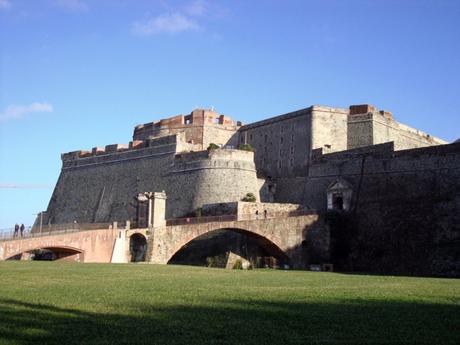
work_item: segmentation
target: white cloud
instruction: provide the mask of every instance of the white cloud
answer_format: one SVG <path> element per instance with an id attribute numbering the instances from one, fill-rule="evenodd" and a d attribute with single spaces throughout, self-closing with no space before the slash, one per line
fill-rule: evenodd
<path id="1" fill-rule="evenodd" d="M 203 0 L 196 0 L 185 6 L 184 11 L 191 16 L 196 16 L 194 17 L 203 16 L 207 10 L 207 3 Z"/>
<path id="2" fill-rule="evenodd" d="M 67 10 L 74 11 L 84 11 L 88 10 L 88 6 L 84 1 L 80 0 L 56 0 L 54 1 L 56 5 Z"/>
<path id="3" fill-rule="evenodd" d="M 0 113 L 0 121 L 3 121 L 22 118 L 28 114 L 35 113 L 44 113 L 44 112 L 48 113 L 53 111 L 53 106 L 48 103 L 42 103 L 36 102 L 29 105 L 11 105 L 5 108 L 4 112 Z"/>
<path id="4" fill-rule="evenodd" d="M 195 19 L 190 16 L 177 12 L 178 13 L 167 14 L 163 14 L 145 21 L 141 22 L 137 22 L 133 24 L 133 32 L 137 34 L 146 35 L 152 35 L 156 34 L 165 33 L 173 34 L 186 31 L 195 31 L 201 29 L 200 25 L 199 25 Z"/>
<path id="5" fill-rule="evenodd" d="M 11 3 L 7 0 L 0 0 L 0 10 L 7 9 L 9 9 L 11 7 Z"/>
<path id="6" fill-rule="evenodd" d="M 210 4 L 205 0 L 194 0 L 183 6 L 147 19 L 142 21 L 135 22 L 133 25 L 132 30 L 135 34 L 146 35 L 152 35 L 164 33 L 174 34 L 187 31 L 197 31 L 203 29 L 202 25 L 204 17 L 210 15 Z"/>

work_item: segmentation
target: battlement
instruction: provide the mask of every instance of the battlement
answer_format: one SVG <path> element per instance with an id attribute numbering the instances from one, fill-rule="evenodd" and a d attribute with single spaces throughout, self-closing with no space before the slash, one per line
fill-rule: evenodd
<path id="1" fill-rule="evenodd" d="M 61 159 L 63 163 L 63 168 L 82 166 L 98 163 L 106 163 L 123 159 L 137 158 L 146 155 L 172 154 L 178 152 L 184 148 L 181 142 L 181 134 L 177 134 L 159 138 L 144 140 L 145 141 L 136 140 L 132 141 L 127 144 L 112 144 L 101 147 L 95 147 L 90 150 L 79 150 L 61 154 Z"/>
<path id="2" fill-rule="evenodd" d="M 213 110 L 205 109 L 195 109 L 190 114 L 186 115 L 181 114 L 179 115 L 153 122 L 137 125 L 134 129 L 133 139 L 145 139 L 148 137 L 153 137 L 162 136 L 165 132 L 170 133 L 173 131 L 183 131 L 193 127 L 214 126 L 223 127 L 230 130 L 235 130 L 243 124 L 238 121 L 236 122 L 228 116 L 218 113 Z"/>

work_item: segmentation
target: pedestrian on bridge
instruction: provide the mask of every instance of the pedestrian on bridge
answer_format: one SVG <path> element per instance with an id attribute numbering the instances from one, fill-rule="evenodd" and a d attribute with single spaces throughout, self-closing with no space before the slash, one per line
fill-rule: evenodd
<path id="1" fill-rule="evenodd" d="M 20 236 L 23 237 L 24 235 L 24 231 L 25 227 L 23 223 L 22 223 L 20 227 Z"/>
<path id="2" fill-rule="evenodd" d="M 17 237 L 18 235 L 19 228 L 19 224 L 16 223 L 14 228 L 14 232 L 13 237 Z"/>

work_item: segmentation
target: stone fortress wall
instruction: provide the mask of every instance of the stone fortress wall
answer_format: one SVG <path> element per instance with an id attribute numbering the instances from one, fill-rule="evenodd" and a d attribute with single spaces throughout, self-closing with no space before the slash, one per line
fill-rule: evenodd
<path id="1" fill-rule="evenodd" d="M 323 154 L 321 149 L 314 151 L 308 177 L 303 183 L 290 187 L 294 189 L 304 187 L 302 203 L 310 205 L 324 214 L 332 208 L 327 199 L 328 191 L 338 180 L 350 189 L 351 197 L 349 209 L 354 215 L 354 227 L 356 242 L 352 247 L 352 252 L 354 269 L 363 271 L 405 273 L 436 275 L 460 275 L 460 258 L 459 254 L 460 232 L 460 143 L 414 149 L 395 151 L 393 142 L 339 152 Z"/>
<path id="2" fill-rule="evenodd" d="M 396 148 L 418 145 L 434 145 L 444 142 L 399 124 L 386 112 L 380 112 L 370 105 L 352 106 L 348 109 L 314 106 L 244 126 L 228 117 L 211 110 L 198 109 L 187 115 L 182 115 L 134 127 L 133 141 L 126 145 L 117 144 L 94 148 L 89 151 L 74 151 L 62 155 L 62 171 L 45 215 L 45 222 L 55 224 L 75 221 L 83 223 L 133 220 L 136 216 L 136 194 L 145 192 L 166 190 L 168 196 L 167 217 L 185 216 L 207 203 L 238 201 L 247 193 L 253 193 L 259 201 L 305 203 L 305 189 L 314 150 L 320 148 L 325 152 L 336 152 L 384 140 L 379 116 L 388 120 L 392 127 L 387 131 L 394 139 Z M 254 148 L 255 153 L 233 149 L 239 144 L 251 144 Z M 215 143 L 228 149 L 211 151 L 205 150 L 210 143 Z M 402 133 L 397 137 L 398 130 Z"/>
<path id="3" fill-rule="evenodd" d="M 299 177 L 307 176 L 310 163 L 311 150 L 322 148 L 326 152 L 335 152 L 393 141 L 397 150 L 436 145 L 447 144 L 447 142 L 420 131 L 399 123 L 393 119 L 392 114 L 386 111 L 379 111 L 373 106 L 367 105 L 351 105 L 349 109 L 320 106 L 316 105 L 308 108 L 278 116 L 243 126 L 239 130 L 239 142 L 251 144 L 255 150 L 255 160 L 258 172 L 262 176 L 269 176 L 273 178 Z"/>
<path id="4" fill-rule="evenodd" d="M 135 223 L 138 206 L 136 198 L 139 193 L 164 190 L 168 195 L 167 218 L 183 217 L 199 208 L 204 204 L 222 201 L 240 201 L 248 192 L 258 196 L 259 187 L 253 157 L 253 152 L 227 149 L 207 151 L 190 152 L 182 133 L 144 140 L 135 140 L 127 145 L 108 145 L 104 148 L 95 148 L 90 151 L 78 151 L 62 154 L 63 167 L 44 218 L 44 224 L 69 223 L 76 221 L 80 223 L 107 222 L 117 221 L 122 222 L 129 220 Z"/>
<path id="5" fill-rule="evenodd" d="M 357 217 L 357 230 L 366 243 L 366 249 L 354 254 L 355 264 L 368 271 L 406 272 L 420 265 L 426 269 L 431 264 L 430 272 L 446 272 L 456 270 L 459 260 L 450 256 L 449 241 L 458 241 L 460 178 L 460 144 L 443 145 L 445 141 L 399 123 L 386 111 L 380 111 L 369 105 L 356 105 L 348 109 L 314 106 L 244 126 L 211 110 L 196 109 L 190 114 L 137 126 L 134 130 L 133 141 L 126 145 L 119 144 L 96 147 L 89 151 L 74 151 L 62 155 L 62 170 L 44 218 L 44 223 L 84 223 L 136 221 L 139 217 L 138 195 L 142 193 L 165 191 L 167 196 L 166 217 L 171 218 L 190 216 L 208 204 L 240 202 L 247 193 L 253 193 L 260 202 L 301 204 L 327 214 L 341 188 L 349 188 L 342 196 L 351 195 L 351 200 L 340 200 L 341 206 L 352 207 Z M 234 149 L 241 144 L 250 144 L 255 152 Z M 210 143 L 218 144 L 222 149 L 206 150 Z M 400 242 L 400 238 L 409 243 L 409 248 Z M 374 267 L 365 266 L 371 261 Z M 377 260 L 369 260 L 375 255 Z"/>

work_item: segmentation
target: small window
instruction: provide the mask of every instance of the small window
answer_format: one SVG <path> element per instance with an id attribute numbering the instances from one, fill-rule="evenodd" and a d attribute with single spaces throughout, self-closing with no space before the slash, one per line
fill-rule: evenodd
<path id="1" fill-rule="evenodd" d="M 188 120 L 185 120 L 185 124 L 191 124 L 191 120 L 190 119 L 186 119 Z"/>
<path id="2" fill-rule="evenodd" d="M 282 163 L 281 165 L 281 160 L 278 160 L 278 168 L 281 169 L 281 167 Z"/>
<path id="3" fill-rule="evenodd" d="M 293 154 L 294 154 L 294 147 L 290 147 L 290 153 Z"/>
<path id="4" fill-rule="evenodd" d="M 294 160 L 292 157 L 290 160 L 290 166 L 293 167 L 294 165 Z"/>
<path id="5" fill-rule="evenodd" d="M 282 137 L 280 137 L 280 143 L 283 144 L 284 138 Z"/>
<path id="6" fill-rule="evenodd" d="M 294 134 L 291 134 L 291 140 L 293 143 L 294 139 Z"/>
<path id="7" fill-rule="evenodd" d="M 249 136 L 249 140 L 251 140 L 252 142 L 253 136 L 251 133 Z"/>
<path id="8" fill-rule="evenodd" d="M 267 143 L 268 137 L 265 133 L 264 140 L 264 142 Z"/>
<path id="9" fill-rule="evenodd" d="M 282 150 L 280 148 L 279 153 L 280 158 L 282 155 Z"/>

